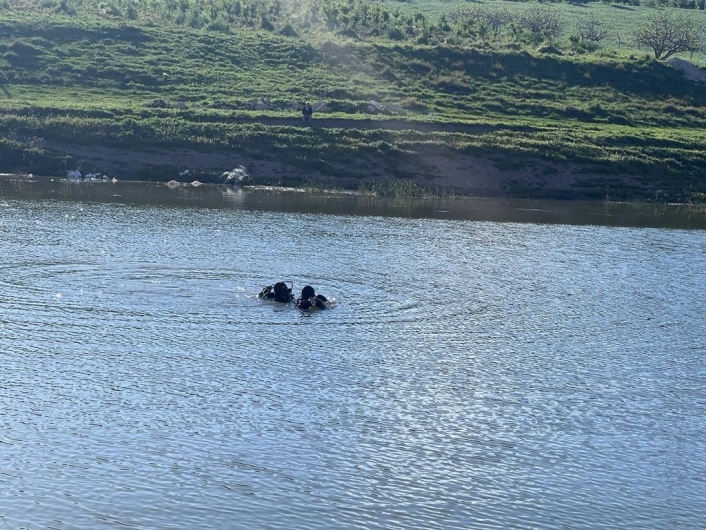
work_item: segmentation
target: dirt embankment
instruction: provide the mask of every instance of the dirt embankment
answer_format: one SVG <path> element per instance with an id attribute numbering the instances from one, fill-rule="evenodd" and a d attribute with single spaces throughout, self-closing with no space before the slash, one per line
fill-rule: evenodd
<path id="1" fill-rule="evenodd" d="M 421 152 L 392 156 L 380 153 L 362 155 L 354 160 L 326 159 L 324 165 L 311 164 L 263 150 L 257 153 L 220 151 L 202 152 L 190 149 L 153 147 L 145 149 L 123 148 L 100 145 L 79 145 L 46 140 L 41 147 L 71 157 L 77 167 L 66 167 L 65 171 L 78 168 L 84 173 L 97 172 L 122 180 L 134 180 L 219 182 L 222 174 L 240 166 L 244 167 L 251 183 L 297 186 L 305 183 L 353 189 L 372 182 L 393 179 L 408 179 L 421 187 L 479 196 L 493 196 L 579 199 L 630 198 L 614 194 L 620 190 L 638 190 L 630 196 L 645 196 L 637 181 L 627 176 L 611 176 L 608 182 L 605 175 L 593 174 L 575 164 L 558 164 L 542 160 L 507 161 L 492 155 L 473 155 L 433 146 Z M 343 128 L 399 130 L 410 129 L 425 132 L 463 132 L 467 134 L 484 134 L 497 129 L 486 125 L 411 122 L 400 120 L 368 120 L 316 119 L 313 128 Z M 296 120 L 284 118 L 261 117 L 248 120 L 270 125 L 292 125 Z M 233 121 L 246 120 L 234 116 Z"/>
<path id="2" fill-rule="evenodd" d="M 251 183 L 293 186 L 309 183 L 340 188 L 357 189 L 362 185 L 391 178 L 405 178 L 422 187 L 478 196 L 580 199 L 628 198 L 615 193 L 631 188 L 639 189 L 640 184 L 627 176 L 612 176 L 609 183 L 604 175 L 586 173 L 584 168 L 570 164 L 554 164 L 543 161 L 528 161 L 520 167 L 506 168 L 497 160 L 482 156 L 437 154 L 427 153 L 404 160 L 398 160 L 392 169 L 382 155 L 362 157 L 353 168 L 349 162 L 328 161 L 329 172 L 324 173 L 280 160 L 275 155 L 269 158 L 255 157 L 221 151 L 205 153 L 186 149 L 164 149 L 144 150 L 116 148 L 97 145 L 75 145 L 47 142 L 45 147 L 65 153 L 82 162 L 84 173 L 94 169 L 120 180 L 143 180 L 193 182 L 218 182 L 218 175 L 240 166 L 245 167 Z"/>

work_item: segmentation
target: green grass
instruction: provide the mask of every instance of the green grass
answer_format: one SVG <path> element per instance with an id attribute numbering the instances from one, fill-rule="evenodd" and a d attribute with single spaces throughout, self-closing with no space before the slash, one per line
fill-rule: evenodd
<path id="1" fill-rule="evenodd" d="M 274 32 L 233 26 L 226 31 L 170 23 L 150 24 L 148 20 L 111 19 L 78 11 L 75 17 L 39 9 L 19 10 L 0 7 L 0 136 L 3 142 L 0 169 L 66 166 L 65 155 L 43 151 L 34 138 L 82 144 L 163 149 L 181 147 L 206 152 L 224 150 L 280 160 L 324 174 L 333 171 L 331 161 L 344 162 L 351 178 L 367 170 L 376 178 L 393 175 L 395 194 L 418 194 L 405 170 L 413 159 L 422 164 L 427 155 L 491 157 L 509 170 L 523 166 L 525 159 L 579 165 L 598 175 L 629 174 L 645 186 L 634 194 L 649 194 L 654 187 L 671 189 L 669 197 L 705 192 L 706 154 L 706 87 L 689 82 L 669 66 L 627 49 L 560 55 L 536 53 L 533 46 L 446 44 L 423 45 L 380 38 L 359 41 L 332 33 L 287 37 Z M 647 12 L 646 8 L 623 8 L 593 3 L 585 6 L 553 5 L 569 18 L 590 10 L 610 22 L 612 31 L 629 30 Z M 327 102 L 332 112 L 326 118 L 343 121 L 341 125 L 311 130 L 297 127 L 298 112 L 286 106 L 306 99 Z M 365 111 L 369 99 L 399 104 L 408 110 L 395 127 L 371 128 L 371 123 L 392 117 L 368 115 Z M 267 111 L 246 110 L 247 100 L 266 96 L 275 108 Z M 455 3 L 409 3 L 406 9 L 434 12 L 431 7 L 455 8 Z M 509 8 L 522 9 L 526 5 L 501 2 Z M 482 135 L 470 127 L 488 126 Z M 601 182 L 588 182 L 598 190 Z"/>
<path id="2" fill-rule="evenodd" d="M 585 4 L 560 2 L 546 4 L 562 18 L 565 24 L 563 35 L 559 40 L 564 45 L 568 44 L 568 36 L 576 33 L 577 24 L 583 18 L 593 14 L 603 24 L 610 35 L 603 44 L 603 48 L 609 52 L 632 53 L 648 52 L 648 50 L 637 47 L 634 42 L 633 35 L 636 28 L 641 24 L 654 12 L 654 8 L 641 5 L 628 5 L 624 3 L 611 3 L 594 1 Z M 408 13 L 421 12 L 426 13 L 433 21 L 442 15 L 451 15 L 456 12 L 477 5 L 506 10 L 512 14 L 519 14 L 537 3 L 526 1 L 492 0 L 479 0 L 470 2 L 466 0 L 450 0 L 442 2 L 435 0 L 384 0 L 383 5 Z M 706 23 L 706 15 L 703 10 L 682 10 L 701 24 Z M 703 64 L 706 60 L 705 54 L 697 54 L 693 59 Z"/>

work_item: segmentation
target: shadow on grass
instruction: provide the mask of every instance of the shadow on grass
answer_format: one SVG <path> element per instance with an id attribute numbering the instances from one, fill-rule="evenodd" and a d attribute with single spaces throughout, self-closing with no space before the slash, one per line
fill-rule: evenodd
<path id="1" fill-rule="evenodd" d="M 706 88 L 686 81 L 680 72 L 660 62 L 652 60 L 634 60 L 630 62 L 600 61 L 575 61 L 553 56 L 538 56 L 525 52 L 491 52 L 470 50 L 448 46 L 441 46 L 434 48 L 416 48 L 404 46 L 390 46 L 373 45 L 380 62 L 399 79 L 417 79 L 418 62 L 428 64 L 439 79 L 448 80 L 442 88 L 442 92 L 463 95 L 469 90 L 467 79 L 483 79 L 487 82 L 512 84 L 534 82 L 541 83 L 552 82 L 562 87 L 611 88 L 619 92 L 649 98 L 682 98 L 687 94 L 699 103 L 706 103 Z"/>
<path id="2" fill-rule="evenodd" d="M 25 38 L 30 35 L 34 37 L 40 37 L 58 44 L 85 40 L 99 42 L 106 39 L 113 39 L 117 41 L 137 43 L 147 43 L 153 41 L 154 37 L 146 33 L 142 29 L 131 26 L 116 27 L 102 26 L 91 28 L 84 28 L 77 26 L 66 26 L 50 24 L 40 24 L 32 23 L 26 24 L 20 23 L 0 22 L 0 38 Z"/>

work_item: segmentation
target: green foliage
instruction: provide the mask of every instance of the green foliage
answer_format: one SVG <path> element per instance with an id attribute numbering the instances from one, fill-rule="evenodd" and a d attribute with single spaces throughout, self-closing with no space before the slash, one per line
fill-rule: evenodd
<path id="1" fill-rule="evenodd" d="M 380 197 L 389 197 L 407 199 L 415 198 L 432 197 L 437 196 L 437 192 L 421 187 L 412 180 L 404 178 L 375 179 L 370 183 L 361 183 L 359 189 L 364 192 L 371 193 Z"/>

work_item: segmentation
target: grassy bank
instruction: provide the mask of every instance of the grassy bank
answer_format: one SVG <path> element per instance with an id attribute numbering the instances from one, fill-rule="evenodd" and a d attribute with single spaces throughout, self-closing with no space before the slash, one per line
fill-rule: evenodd
<path id="1" fill-rule="evenodd" d="M 0 170 L 59 175 L 83 162 L 84 171 L 99 171 L 121 178 L 173 179 L 186 168 L 203 179 L 217 179 L 221 172 L 243 164 L 256 182 L 294 184 L 309 179 L 357 189 L 384 181 L 409 181 L 422 188 L 526 197 L 692 200 L 706 193 L 706 87 L 684 79 L 681 73 L 641 53 L 605 49 L 599 53 L 543 53 L 515 43 L 481 45 L 402 42 L 385 39 L 354 39 L 328 34 L 286 36 L 277 31 L 230 26 L 227 31 L 173 23 L 156 24 L 143 17 L 134 21 L 85 13 L 12 8 L 8 3 L 0 12 Z M 306 99 L 326 103 L 329 111 L 315 114 L 314 128 L 299 127 L 297 105 Z M 390 103 L 396 111 L 370 114 L 369 100 Z M 268 108 L 253 110 L 256 97 Z"/>

